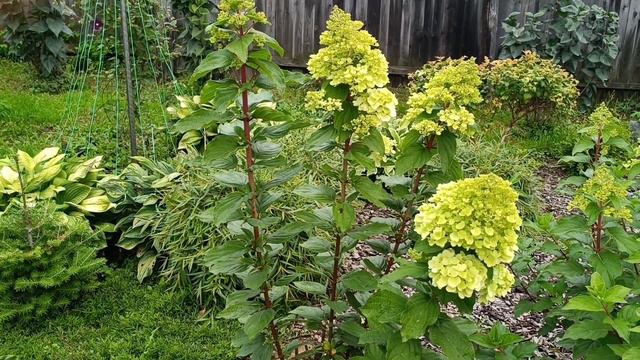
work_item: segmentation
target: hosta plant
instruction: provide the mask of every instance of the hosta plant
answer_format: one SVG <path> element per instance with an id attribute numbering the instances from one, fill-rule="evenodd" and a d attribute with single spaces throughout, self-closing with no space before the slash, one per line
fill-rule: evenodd
<path id="1" fill-rule="evenodd" d="M 39 201 L 49 200 L 55 202 L 58 209 L 69 214 L 88 215 L 107 212 L 115 206 L 97 184 L 104 175 L 104 169 L 100 168 L 101 157 L 84 160 L 79 159 L 67 160 L 65 154 L 60 154 L 58 148 L 46 148 L 34 156 L 22 151 L 17 151 L 14 157 L 0 159 L 0 211 L 4 211 L 9 207 L 26 202 L 28 206 L 32 206 Z"/>
<path id="2" fill-rule="evenodd" d="M 0 217 L 0 323 L 12 320 L 28 320 L 68 306 L 82 295 L 96 287 L 99 273 L 105 270 L 105 260 L 96 258 L 96 251 L 104 246 L 104 236 L 90 227 L 86 219 L 67 215 L 57 210 L 57 205 L 49 201 L 41 201 L 33 208 L 20 208 L 14 207 Z"/>

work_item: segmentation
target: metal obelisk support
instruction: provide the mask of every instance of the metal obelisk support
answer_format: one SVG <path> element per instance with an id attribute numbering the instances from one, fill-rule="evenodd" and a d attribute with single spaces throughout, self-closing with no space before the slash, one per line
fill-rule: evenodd
<path id="1" fill-rule="evenodd" d="M 121 20 L 121 31 L 123 47 L 123 52 L 125 64 L 126 83 L 129 125 L 129 131 L 131 150 L 131 156 L 137 156 L 138 152 L 137 148 L 136 125 L 136 109 L 135 94 L 133 84 L 131 61 L 130 47 L 128 29 L 127 0 L 120 0 Z"/>

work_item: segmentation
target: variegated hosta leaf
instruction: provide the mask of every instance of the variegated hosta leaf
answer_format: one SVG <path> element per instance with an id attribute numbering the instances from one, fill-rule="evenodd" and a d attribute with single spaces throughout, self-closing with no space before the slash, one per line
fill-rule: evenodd
<path id="1" fill-rule="evenodd" d="M 115 204 L 111 202 L 109 198 L 105 195 L 94 196 L 88 195 L 90 196 L 78 204 L 68 203 L 81 211 L 86 214 L 93 213 L 103 213 L 108 211 L 116 206 Z"/>
<path id="2" fill-rule="evenodd" d="M 0 168 L 0 183 L 2 183 L 3 192 L 10 194 L 14 192 L 20 192 L 19 174 L 10 167 L 6 165 Z"/>
<path id="3" fill-rule="evenodd" d="M 179 150 L 184 150 L 190 148 L 190 147 L 199 145 L 203 139 L 203 135 L 201 131 L 195 130 L 190 130 L 183 134 L 179 142 L 178 147 Z"/>
<path id="4" fill-rule="evenodd" d="M 25 185 L 25 192 L 29 193 L 37 190 L 47 183 L 53 180 L 58 174 L 62 168 L 62 164 L 56 164 L 54 165 L 35 172 L 33 176 Z"/>
<path id="5" fill-rule="evenodd" d="M 46 148 L 41 151 L 36 155 L 32 159 L 37 163 L 41 163 L 50 159 L 54 158 L 59 152 L 59 148 L 57 147 L 49 147 L 51 148 Z"/>
<path id="6" fill-rule="evenodd" d="M 17 154 L 18 163 L 20 167 L 20 171 L 22 172 L 24 177 L 30 179 L 34 172 L 35 168 L 37 164 L 35 160 L 27 153 L 18 149 Z"/>
<path id="7" fill-rule="evenodd" d="M 91 187 L 83 184 L 77 183 L 69 183 L 64 189 L 59 199 L 63 202 L 68 203 L 72 203 L 76 204 L 80 203 L 86 199 L 89 195 L 91 191 Z"/>
<path id="8" fill-rule="evenodd" d="M 67 180 L 72 182 L 79 181 L 85 178 L 89 173 L 99 169 L 100 164 L 102 160 L 102 156 L 98 156 L 75 166 L 69 170 L 69 174 Z"/>

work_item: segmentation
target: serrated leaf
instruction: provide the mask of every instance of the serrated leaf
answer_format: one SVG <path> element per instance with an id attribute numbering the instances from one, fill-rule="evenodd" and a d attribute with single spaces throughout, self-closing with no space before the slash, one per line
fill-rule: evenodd
<path id="1" fill-rule="evenodd" d="M 401 325 L 402 325 L 401 333 L 403 341 L 406 341 L 410 339 L 418 339 L 423 336 L 424 336 L 428 327 L 436 323 L 440 313 L 440 308 L 438 302 L 422 293 L 416 293 L 409 299 L 406 311 L 402 317 Z"/>
<path id="2" fill-rule="evenodd" d="M 254 314 L 248 318 L 243 328 L 245 333 L 249 339 L 254 339 L 263 330 L 267 327 L 274 318 L 275 314 L 274 310 L 270 309 L 265 309 Z"/>
<path id="3" fill-rule="evenodd" d="M 605 337 L 611 331 L 611 327 L 598 320 L 584 319 L 578 322 L 577 322 L 572 325 L 565 331 L 564 338 L 577 340 L 582 339 L 596 340 Z"/>
<path id="4" fill-rule="evenodd" d="M 408 299 L 402 295 L 386 290 L 379 290 L 371 296 L 361 310 L 368 320 L 379 323 L 397 322 L 401 317 L 406 308 Z"/>
<path id="5" fill-rule="evenodd" d="M 203 77 L 213 71 L 219 69 L 223 69 L 229 66 L 233 62 L 234 58 L 233 54 L 229 51 L 225 49 L 221 49 L 210 53 L 202 60 L 198 66 L 194 71 L 191 77 L 191 81 L 193 82 Z"/>

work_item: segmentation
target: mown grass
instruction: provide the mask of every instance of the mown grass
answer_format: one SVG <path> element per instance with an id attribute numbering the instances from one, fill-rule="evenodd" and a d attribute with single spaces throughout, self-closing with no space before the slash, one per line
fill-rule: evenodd
<path id="1" fill-rule="evenodd" d="M 234 353 L 230 342 L 237 330 L 232 323 L 221 321 L 213 323 L 206 321 L 196 323 L 197 310 L 186 296 L 166 291 L 162 285 L 141 285 L 136 281 L 134 268 L 129 266 L 111 272 L 101 287 L 78 305 L 65 311 L 28 324 L 8 325 L 0 329 L 0 358 L 68 360 L 103 359 L 234 359 Z"/>
<path id="2" fill-rule="evenodd" d="M 112 169 L 121 167 L 128 162 L 129 150 L 126 104 L 122 79 L 118 81 L 108 73 L 102 74 L 99 80 L 95 75 L 88 74 L 85 86 L 80 90 L 80 85 L 74 86 L 73 76 L 69 77 L 67 86 L 76 90 L 51 93 L 34 91 L 38 89 L 45 89 L 47 84 L 36 77 L 36 73 L 30 64 L 13 62 L 0 58 L 0 157 L 7 156 L 19 149 L 33 153 L 45 147 L 56 146 L 63 148 L 70 154 L 79 156 L 84 155 L 90 156 L 103 155 L 107 167 Z M 141 156 L 162 157 L 169 155 L 172 141 L 166 134 L 166 118 L 162 115 L 167 101 L 173 101 L 171 85 L 156 85 L 150 82 L 145 82 L 142 87 L 139 114 L 138 139 Z M 116 83 L 120 84 L 116 92 Z M 82 83 L 75 79 L 75 84 Z"/>

